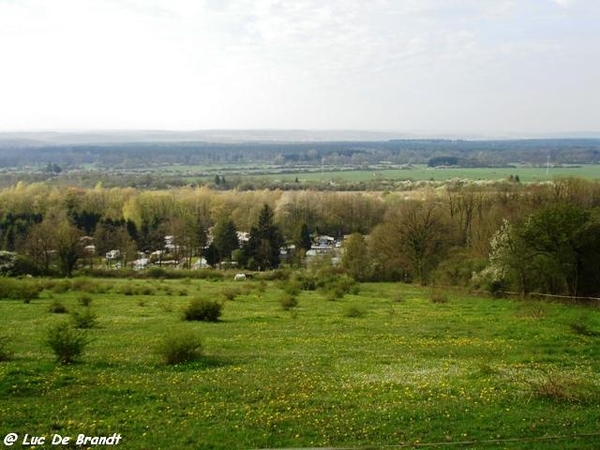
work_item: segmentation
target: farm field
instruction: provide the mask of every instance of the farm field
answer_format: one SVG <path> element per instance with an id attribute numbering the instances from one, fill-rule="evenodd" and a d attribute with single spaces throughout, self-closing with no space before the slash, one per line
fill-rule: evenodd
<path id="1" fill-rule="evenodd" d="M 164 166 L 152 170 L 166 175 L 177 176 L 193 179 L 201 174 L 212 173 L 212 176 L 201 175 L 207 181 L 211 181 L 215 174 L 225 174 L 225 176 L 291 181 L 295 180 L 312 182 L 329 181 L 367 182 L 381 180 L 388 180 L 399 181 L 403 180 L 422 181 L 428 180 L 443 181 L 459 178 L 474 180 L 506 180 L 512 175 L 518 175 L 522 182 L 531 182 L 548 181 L 559 178 L 577 177 L 587 179 L 600 179 L 600 164 L 589 164 L 573 166 L 552 167 L 548 170 L 544 167 L 518 166 L 511 168 L 430 168 L 425 165 L 418 164 L 409 169 L 378 169 L 373 168 L 360 170 L 349 167 L 345 168 L 325 167 L 322 171 L 316 168 L 297 170 L 292 167 L 265 166 L 261 167 L 227 166 L 212 167 L 200 166 Z"/>
<path id="2" fill-rule="evenodd" d="M 578 448 L 597 448 L 600 437 L 600 311 L 596 308 L 543 302 L 484 298 L 450 291 L 445 294 L 416 286 L 392 283 L 367 283 L 334 302 L 322 291 L 300 291 L 297 307 L 283 310 L 284 287 L 278 281 L 139 280 L 77 279 L 73 280 L 23 280 L 46 285 L 39 298 L 27 303 L 18 300 L 0 299 L 0 334 L 8 337 L 15 357 L 0 364 L 0 434 L 76 436 L 81 433 L 91 436 L 122 434 L 121 449 L 211 448 L 215 449 L 388 446 L 411 448 L 432 443 L 453 448 Z M 44 343 L 47 327 L 87 308 L 94 312 L 98 325 L 86 331 L 93 340 L 79 363 L 59 365 Z M 171 366 L 164 364 L 154 350 L 163 338 L 184 330 L 194 330 L 203 337 L 204 357 L 199 361 Z M 181 321 L 181 310 L 196 295 L 224 301 L 223 315 L 218 323 Z M 48 308 L 58 302 L 67 308 L 67 314 L 50 313 Z"/>
<path id="3" fill-rule="evenodd" d="M 329 171 L 308 173 L 286 174 L 277 174 L 265 175 L 271 178 L 292 181 L 297 177 L 301 181 L 342 180 L 346 181 L 365 182 L 377 180 L 403 180 L 422 181 L 426 180 L 443 181 L 459 178 L 474 180 L 506 180 L 512 175 L 518 175 L 522 182 L 531 182 L 548 181 L 558 178 L 578 177 L 588 179 L 600 179 L 600 165 L 585 165 L 574 167 L 564 167 L 552 168 L 546 172 L 546 168 L 536 167 L 496 168 L 429 168 L 424 165 L 416 165 L 411 169 L 358 170 L 352 170 L 335 172 Z"/>

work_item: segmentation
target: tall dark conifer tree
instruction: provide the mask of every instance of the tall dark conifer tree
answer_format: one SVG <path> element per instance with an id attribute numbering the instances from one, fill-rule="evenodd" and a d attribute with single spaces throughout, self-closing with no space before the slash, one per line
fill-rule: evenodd
<path id="1" fill-rule="evenodd" d="M 280 249 L 285 243 L 282 235 L 278 227 L 274 224 L 273 211 L 266 203 L 259 214 L 258 225 L 251 228 L 249 239 L 244 249 L 245 259 L 249 268 L 261 270 L 275 269 L 280 265 Z"/>

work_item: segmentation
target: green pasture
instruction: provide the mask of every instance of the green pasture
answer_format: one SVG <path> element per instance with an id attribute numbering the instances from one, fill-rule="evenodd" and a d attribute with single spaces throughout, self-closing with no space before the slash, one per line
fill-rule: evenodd
<path id="1" fill-rule="evenodd" d="M 521 182 L 531 182 L 548 181 L 560 178 L 577 177 L 587 179 L 600 179 L 600 165 L 584 165 L 580 166 L 551 168 L 530 167 L 526 166 L 513 168 L 429 168 L 424 165 L 416 165 L 411 169 L 358 170 L 347 170 L 337 171 L 327 170 L 308 173 L 278 174 L 263 175 L 269 178 L 292 181 L 298 178 L 299 181 L 333 181 L 340 180 L 354 182 L 366 182 L 382 180 L 404 181 L 402 180 L 421 181 L 431 180 L 436 181 L 445 181 L 453 179 L 486 180 L 506 180 L 512 175 L 518 175 Z"/>
<path id="2" fill-rule="evenodd" d="M 361 182 L 384 181 L 402 181 L 406 180 L 417 181 L 445 181 L 453 179 L 486 180 L 505 180 L 512 176 L 518 175 L 521 182 L 532 182 L 549 181 L 559 178 L 577 177 L 587 179 L 600 179 L 600 164 L 587 164 L 575 166 L 553 167 L 547 169 L 543 167 L 519 166 L 507 168 L 430 168 L 425 165 L 414 165 L 409 169 L 365 169 L 361 170 L 350 168 L 324 167 L 322 171 L 317 168 L 309 169 L 300 169 L 263 166 L 258 167 L 230 166 L 219 167 L 187 166 L 166 166 L 155 170 L 161 173 L 192 179 L 199 176 L 210 182 L 216 174 L 224 175 L 228 179 L 239 178 L 289 181 L 311 182 L 328 181 Z M 208 177 L 206 173 L 215 174 Z"/>
<path id="3" fill-rule="evenodd" d="M 220 449 L 396 446 L 408 448 L 437 443 L 426 448 L 540 449 L 597 448 L 600 440 L 600 316 L 598 308 L 533 301 L 482 298 L 456 292 L 436 293 L 449 301 L 432 302 L 432 290 L 404 284 L 361 284 L 358 292 L 334 301 L 318 290 L 299 292 L 297 308 L 282 309 L 283 286 L 275 281 L 144 280 L 93 280 L 72 284 L 50 280 L 23 280 L 32 283 L 45 283 L 45 290 L 28 304 L 20 300 L 0 299 L 0 331 L 14 351 L 13 358 L 0 364 L 0 439 L 10 432 L 40 436 L 56 433 L 65 436 L 122 434 L 121 449 L 160 449 L 187 448 Z M 92 341 L 80 362 L 70 365 L 58 365 L 43 341 L 48 327 L 87 307 L 97 316 L 97 326 L 86 331 Z M 204 339 L 204 357 L 196 362 L 167 367 L 154 350 L 164 337 L 184 330 L 196 330 Z M 224 301 L 223 317 L 216 323 L 181 321 L 181 310 L 195 295 Z M 63 314 L 49 313 L 50 304 L 60 302 L 69 312 Z"/>

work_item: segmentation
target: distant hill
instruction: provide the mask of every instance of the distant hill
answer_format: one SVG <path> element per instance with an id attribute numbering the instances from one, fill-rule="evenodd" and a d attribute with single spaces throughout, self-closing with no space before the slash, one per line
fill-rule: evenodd
<path id="1" fill-rule="evenodd" d="M 120 131 L 67 133 L 53 132 L 21 133 L 0 133 L 0 167 L 13 167 L 53 163 L 62 166 L 76 166 L 82 164 L 92 164 L 98 167 L 125 167 L 129 168 L 168 164 L 203 165 L 226 164 L 275 163 L 279 165 L 353 165 L 376 164 L 384 161 L 397 164 L 418 163 L 426 164 L 435 158 L 449 158 L 464 167 L 499 167 L 514 163 L 546 164 L 549 157 L 554 164 L 583 164 L 600 162 L 600 137 L 588 137 L 525 139 L 457 139 L 409 138 L 398 133 L 351 131 L 257 130 L 208 130 L 184 132 L 154 131 Z"/>

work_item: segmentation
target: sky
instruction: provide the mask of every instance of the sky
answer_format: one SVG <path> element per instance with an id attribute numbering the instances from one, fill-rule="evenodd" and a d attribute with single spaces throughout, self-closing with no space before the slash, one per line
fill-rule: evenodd
<path id="1" fill-rule="evenodd" d="M 79 0 L 0 0 L 0 131 L 137 129 L 156 130 L 262 129 L 365 130 L 422 133 L 498 135 L 600 131 L 600 0 Z"/>

